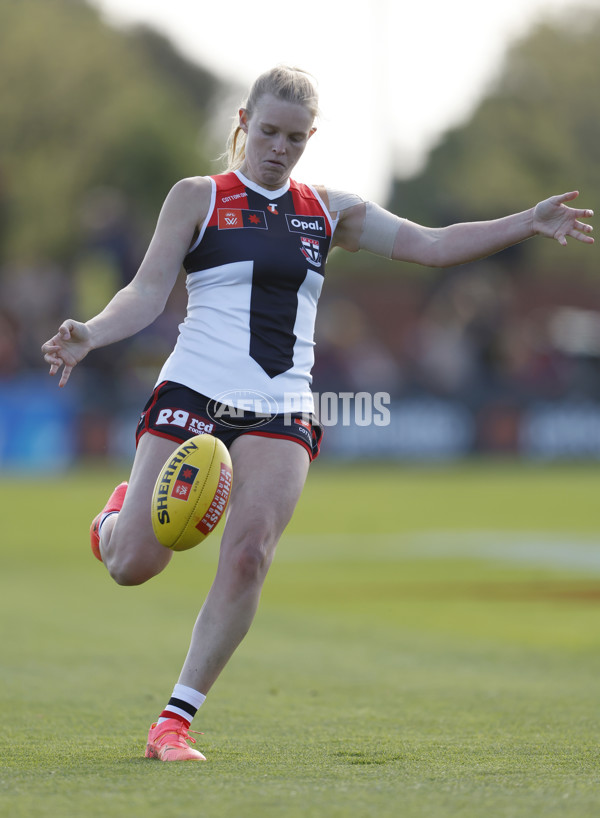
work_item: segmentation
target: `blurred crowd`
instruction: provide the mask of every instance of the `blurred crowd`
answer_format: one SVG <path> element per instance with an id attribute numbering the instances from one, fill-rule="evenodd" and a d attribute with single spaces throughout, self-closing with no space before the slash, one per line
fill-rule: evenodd
<path id="1" fill-rule="evenodd" d="M 314 383 L 318 391 L 325 388 L 377 391 L 384 390 L 397 398 L 426 394 L 459 401 L 474 409 L 493 402 L 513 402 L 517 407 L 538 400 L 600 400 L 600 297 L 594 285 L 570 278 L 568 283 L 533 276 L 528 280 L 510 275 L 506 268 L 493 264 L 465 266 L 420 283 L 413 279 L 410 284 L 397 280 L 373 287 L 366 272 L 364 281 L 352 284 L 348 293 L 338 284 L 339 295 L 324 298 L 318 325 L 318 352 Z"/>

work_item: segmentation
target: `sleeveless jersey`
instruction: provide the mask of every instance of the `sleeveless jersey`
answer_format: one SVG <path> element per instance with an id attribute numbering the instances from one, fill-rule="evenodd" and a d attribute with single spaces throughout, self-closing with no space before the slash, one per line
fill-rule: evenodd
<path id="1" fill-rule="evenodd" d="M 188 309 L 174 349 L 161 371 L 158 381 L 171 380 L 237 408 L 271 412 L 314 411 L 311 390 L 316 309 L 323 282 L 325 264 L 335 224 L 315 188 L 289 180 L 279 191 L 265 190 L 237 171 L 211 177 L 212 195 L 208 213 L 197 238 L 183 261 L 187 273 Z"/>

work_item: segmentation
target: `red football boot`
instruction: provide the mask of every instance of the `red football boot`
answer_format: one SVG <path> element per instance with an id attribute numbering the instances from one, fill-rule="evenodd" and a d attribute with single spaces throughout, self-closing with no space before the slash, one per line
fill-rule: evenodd
<path id="1" fill-rule="evenodd" d="M 188 740 L 195 744 L 195 740 L 189 735 L 190 729 L 186 724 L 177 719 L 168 719 L 158 724 L 152 724 L 150 729 L 145 753 L 145 757 L 166 761 L 184 761 L 188 760 L 205 761 L 205 755 L 187 745 Z"/>
<path id="2" fill-rule="evenodd" d="M 93 520 L 90 529 L 91 548 L 94 555 L 99 561 L 102 561 L 99 545 L 100 545 L 99 527 L 102 517 L 107 513 L 121 511 L 128 486 L 128 482 L 123 482 L 114 489 L 105 506 Z"/>

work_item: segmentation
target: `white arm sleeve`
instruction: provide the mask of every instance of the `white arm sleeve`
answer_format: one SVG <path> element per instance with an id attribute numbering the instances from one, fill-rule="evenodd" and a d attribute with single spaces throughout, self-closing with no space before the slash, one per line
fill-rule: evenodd
<path id="1" fill-rule="evenodd" d="M 364 203 L 364 200 L 356 194 L 341 191 L 332 189 L 327 189 L 327 193 L 329 204 L 329 208 L 330 212 L 340 212 L 345 210 L 358 204 Z"/>
<path id="2" fill-rule="evenodd" d="M 364 223 L 359 243 L 360 248 L 391 259 L 396 238 L 402 219 L 372 202 L 366 202 L 366 211 Z"/>

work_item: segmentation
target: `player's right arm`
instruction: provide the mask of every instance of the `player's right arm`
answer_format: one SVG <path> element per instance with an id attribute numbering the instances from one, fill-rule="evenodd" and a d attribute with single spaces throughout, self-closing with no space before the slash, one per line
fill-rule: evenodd
<path id="1" fill-rule="evenodd" d="M 154 234 L 140 268 L 130 283 L 120 290 L 100 313 L 85 323 L 69 319 L 63 322 L 56 335 L 41 346 L 45 361 L 50 365 L 50 374 L 54 375 L 63 367 L 59 387 L 66 384 L 74 366 L 84 358 L 90 350 L 111 344 L 135 334 L 153 322 L 163 310 L 177 278 L 184 258 L 208 212 L 211 194 L 211 184 L 209 178 L 197 177 L 181 180 L 171 189 L 162 207 Z"/>

